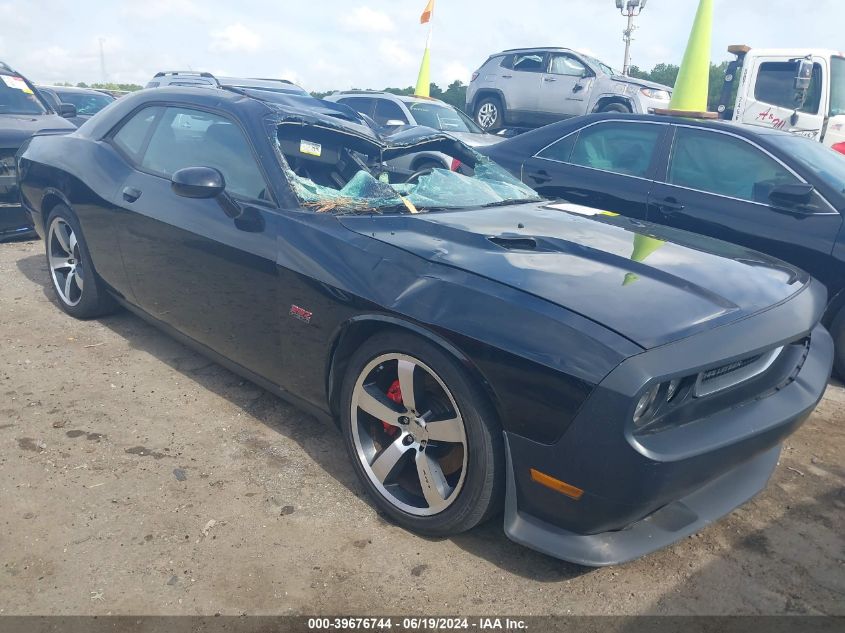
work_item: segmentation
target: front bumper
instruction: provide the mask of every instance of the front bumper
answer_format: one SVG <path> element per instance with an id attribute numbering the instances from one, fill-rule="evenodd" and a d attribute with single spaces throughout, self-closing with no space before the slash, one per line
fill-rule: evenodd
<path id="1" fill-rule="evenodd" d="M 513 434 L 506 434 L 508 470 L 504 532 L 514 541 L 556 557 L 588 566 L 617 564 L 637 558 L 673 543 L 719 518 L 763 490 L 776 463 L 782 441 L 808 417 L 824 393 L 834 357 L 831 336 L 819 325 L 806 332 L 795 332 L 795 323 L 817 323 L 824 306 L 824 294 L 815 290 L 800 300 L 794 299 L 755 317 L 632 357 L 608 375 L 594 391 L 564 435 L 554 444 L 544 445 Z M 776 389 L 673 428 L 641 437 L 619 419 L 630 420 L 632 402 L 649 378 L 661 379 L 700 359 L 699 367 L 726 357 L 725 348 L 747 351 L 791 343 L 796 350 L 804 349 L 786 384 L 779 377 Z M 529 472 L 532 468 L 585 491 L 578 501 L 533 482 Z M 782 339 L 772 334 L 778 330 L 792 333 Z"/>
<path id="2" fill-rule="evenodd" d="M 27 237 L 35 235 L 33 223 L 30 216 L 22 206 L 19 198 L 17 185 L 12 177 L 10 182 L 8 177 L 0 175 L 0 240 L 11 239 L 21 237 Z"/>

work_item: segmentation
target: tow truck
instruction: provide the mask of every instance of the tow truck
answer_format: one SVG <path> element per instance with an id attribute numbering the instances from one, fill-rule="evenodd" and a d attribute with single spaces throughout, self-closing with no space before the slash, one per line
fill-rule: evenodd
<path id="1" fill-rule="evenodd" d="M 718 108 L 720 118 L 748 124 L 784 130 L 816 140 L 845 154 L 845 53 L 822 49 L 757 49 L 744 45 L 732 45 L 727 50 L 736 57 L 727 68 Z"/>

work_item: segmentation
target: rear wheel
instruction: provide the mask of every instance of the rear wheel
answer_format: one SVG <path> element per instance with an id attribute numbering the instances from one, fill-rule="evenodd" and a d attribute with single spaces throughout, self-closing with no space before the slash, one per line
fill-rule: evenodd
<path id="1" fill-rule="evenodd" d="M 504 467 L 501 429 L 484 395 L 452 358 L 425 340 L 404 333 L 392 332 L 371 337 L 352 357 L 343 385 L 341 421 L 347 448 L 359 477 L 380 509 L 402 526 L 426 535 L 443 536 L 468 530 L 490 516 L 498 509 L 502 498 Z"/>
<path id="2" fill-rule="evenodd" d="M 100 316 L 116 309 L 116 303 L 107 293 L 93 269 L 89 252 L 77 219 L 73 213 L 66 205 L 58 204 L 51 212 L 48 218 L 45 242 L 47 261 L 55 294 L 61 308 L 70 315 L 79 318 L 90 318 Z"/>
<path id="3" fill-rule="evenodd" d="M 482 129 L 488 132 L 494 132 L 501 129 L 504 124 L 504 108 L 499 98 L 494 96 L 485 97 L 478 102 L 475 111 L 475 121 Z"/>

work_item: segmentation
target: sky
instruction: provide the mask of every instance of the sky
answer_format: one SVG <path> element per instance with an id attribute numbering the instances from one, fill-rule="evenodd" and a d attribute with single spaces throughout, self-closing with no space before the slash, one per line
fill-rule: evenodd
<path id="1" fill-rule="evenodd" d="M 418 23 L 427 0 L 112 0 L 0 0 L 0 59 L 37 83 L 80 82 L 146 83 L 159 70 L 188 69 L 232 76 L 287 78 L 314 92 L 332 89 L 402 87 L 415 84 L 428 29 Z M 437 0 L 433 23 L 432 81 L 444 88 L 456 78 L 468 83 L 471 74 L 491 54 L 507 48 L 530 46 L 564 46 L 592 54 L 616 68 L 622 68 L 624 19 L 610 0 Z M 712 58 L 716 62 L 728 59 L 727 45 L 740 43 L 758 47 L 804 47 L 845 49 L 845 0 L 716 0 Z M 680 63 L 699 0 L 651 0 L 638 20 L 631 62 L 647 70 L 659 62 Z M 100 52 L 101 41 L 105 59 L 105 77 L 101 71 Z"/>

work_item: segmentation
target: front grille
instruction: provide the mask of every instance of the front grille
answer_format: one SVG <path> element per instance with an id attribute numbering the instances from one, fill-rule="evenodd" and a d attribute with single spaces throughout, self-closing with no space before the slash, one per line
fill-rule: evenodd
<path id="1" fill-rule="evenodd" d="M 735 361 L 728 364 L 707 370 L 698 374 L 694 388 L 694 396 L 700 397 L 709 395 L 737 385 L 763 373 L 772 365 L 785 348 L 781 347 L 770 351 Z"/>

